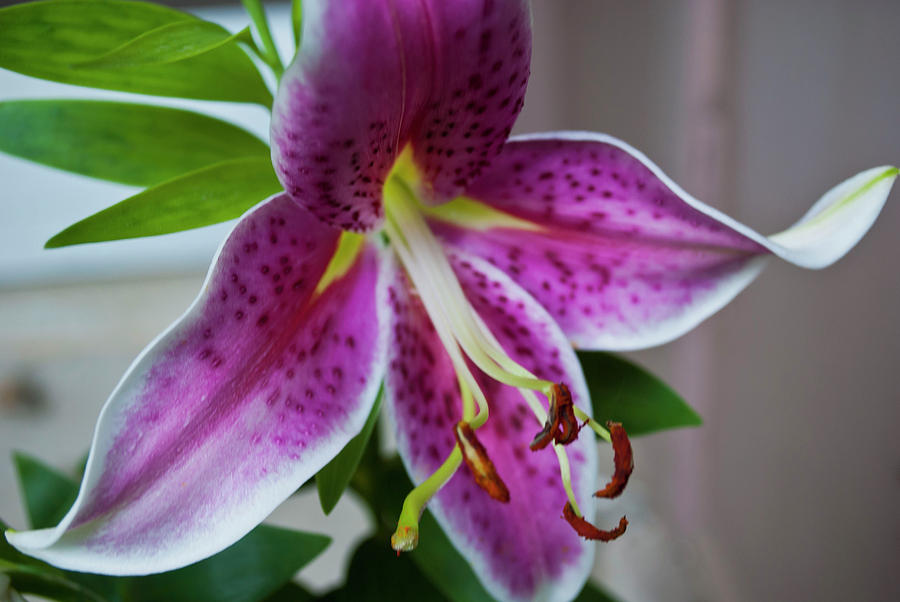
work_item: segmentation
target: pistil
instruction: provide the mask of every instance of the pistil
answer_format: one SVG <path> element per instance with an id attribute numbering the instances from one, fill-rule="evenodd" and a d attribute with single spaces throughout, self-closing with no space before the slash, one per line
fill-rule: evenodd
<path id="1" fill-rule="evenodd" d="M 489 405 L 466 360 L 470 359 L 481 372 L 499 382 L 517 389 L 543 429 L 531 444 L 534 451 L 551 444 L 560 466 L 560 477 L 568 499 L 563 516 L 584 537 L 613 538 L 621 534 L 627 521 L 611 532 L 599 531 L 583 518 L 573 491 L 570 467 L 565 446 L 574 441 L 583 426 L 588 425 L 603 439 L 611 441 L 616 437 L 573 404 L 571 394 L 565 385 L 538 378 L 509 356 L 469 302 L 442 248 L 423 217 L 423 210 L 405 179 L 406 171 L 397 168 L 388 179 L 384 188 L 386 222 L 384 231 L 417 293 L 457 374 L 462 402 L 462 419 L 454 429 L 456 442 L 452 451 L 437 470 L 409 494 L 404 502 L 397 529 L 392 538 L 392 545 L 398 552 L 413 550 L 418 542 L 418 521 L 428 501 L 450 479 L 464 459 L 479 486 L 498 501 L 509 502 L 510 493 L 475 433 L 489 418 Z M 627 483 L 627 476 L 617 462 L 618 483 Z M 549 413 L 538 399 L 536 393 L 542 394 L 548 399 Z"/>

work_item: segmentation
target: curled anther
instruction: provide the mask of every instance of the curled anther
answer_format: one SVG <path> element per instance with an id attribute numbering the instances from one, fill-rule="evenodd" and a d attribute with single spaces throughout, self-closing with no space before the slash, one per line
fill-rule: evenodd
<path id="1" fill-rule="evenodd" d="M 563 384 L 556 384 L 553 389 L 554 397 L 557 397 L 557 415 L 559 426 L 558 430 L 554 435 L 555 442 L 560 444 L 567 445 L 576 439 L 581 428 L 575 415 L 571 394 L 567 386 Z"/>
<path id="2" fill-rule="evenodd" d="M 563 510 L 563 517 L 573 528 L 580 536 L 586 539 L 607 542 L 611 541 L 621 536 L 627 528 L 628 522 L 625 516 L 621 517 L 620 521 L 616 527 L 610 530 L 603 530 L 598 528 L 586 520 L 581 516 L 577 515 L 569 502 L 567 502 Z"/>
<path id="3" fill-rule="evenodd" d="M 548 416 L 543 428 L 535 437 L 529 447 L 533 452 L 544 448 L 552 441 L 563 445 L 567 445 L 576 439 L 583 425 L 579 425 L 574 410 L 571 393 L 565 384 L 553 384 L 550 395 Z"/>
<path id="4" fill-rule="evenodd" d="M 494 499 L 507 504 L 510 500 L 510 494 L 507 487 L 497 472 L 495 467 L 489 458 L 486 450 L 476 436 L 474 431 L 468 423 L 461 421 L 456 426 L 454 430 L 464 461 L 474 475 L 476 483 Z"/>
<path id="5" fill-rule="evenodd" d="M 627 435 L 621 423 L 607 422 L 607 427 L 610 432 L 614 455 L 615 470 L 612 478 L 606 486 L 594 494 L 595 497 L 615 498 L 620 495 L 626 486 L 634 467 L 633 455 L 631 445 Z"/>

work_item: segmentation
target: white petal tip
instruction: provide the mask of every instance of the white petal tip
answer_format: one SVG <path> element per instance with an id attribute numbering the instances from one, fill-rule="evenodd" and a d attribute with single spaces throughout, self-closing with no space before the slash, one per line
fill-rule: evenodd
<path id="1" fill-rule="evenodd" d="M 885 203 L 900 170 L 892 166 L 882 166 L 863 171 L 832 188 L 792 227 L 768 238 L 774 244 L 772 250 L 781 257 L 802 267 L 817 269 L 830 265 L 848 253 L 871 227 Z"/>

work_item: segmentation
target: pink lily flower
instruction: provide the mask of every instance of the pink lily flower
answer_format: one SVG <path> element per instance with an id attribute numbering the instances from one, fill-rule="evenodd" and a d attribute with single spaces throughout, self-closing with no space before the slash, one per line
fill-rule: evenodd
<path id="1" fill-rule="evenodd" d="M 112 574 L 142 574 L 175 569 L 211 555 L 237 541 L 339 452 L 361 430 L 383 381 L 385 400 L 405 465 L 416 486 L 403 508 L 393 543 L 398 551 L 414 548 L 420 515 L 426 503 L 491 594 L 503 600 L 567 600 L 578 594 L 590 571 L 598 531 L 591 523 L 598 471 L 596 442 L 576 429 L 585 421 L 596 434 L 617 444 L 616 476 L 601 497 L 621 492 L 631 467 L 623 431 L 592 422 L 587 387 L 573 348 L 627 350 L 662 344 L 678 337 L 721 308 L 757 276 L 772 255 L 806 268 L 823 268 L 843 256 L 872 226 L 899 172 L 893 166 L 869 169 L 831 188 L 794 226 L 768 238 L 692 198 L 641 153 L 608 135 L 572 132 L 508 138 L 526 92 L 531 50 L 530 9 L 526 0 L 306 0 L 302 48 L 280 82 L 271 131 L 273 162 L 285 190 L 244 215 L 220 249 L 199 296 L 183 316 L 143 350 L 102 409 L 79 497 L 57 528 L 6 534 L 9 541 L 24 552 L 64 568 Z"/>

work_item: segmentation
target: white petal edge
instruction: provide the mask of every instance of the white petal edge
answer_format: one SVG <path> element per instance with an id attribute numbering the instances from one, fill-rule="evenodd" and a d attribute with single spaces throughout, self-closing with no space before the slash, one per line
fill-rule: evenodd
<path id="1" fill-rule="evenodd" d="M 177 569 L 211 556 L 232 545 L 259 524 L 301 485 L 328 463 L 363 426 L 381 385 L 381 378 L 373 378 L 361 395 L 367 402 L 361 412 L 349 417 L 343 438 L 334 438 L 319 449 L 312 460 L 297 466 L 291 475 L 270 482 L 258 491 L 254 501 L 219 529 L 195 538 L 194 544 L 181 546 L 176 553 L 168 552 L 164 555 L 133 555 L 126 557 L 102 554 L 79 545 L 78 535 L 65 542 L 66 531 L 85 502 L 88 493 L 95 488 L 103 471 L 103 460 L 116 434 L 116 419 L 123 408 L 114 404 L 119 396 L 124 400 L 135 399 L 128 390 L 139 386 L 141 377 L 156 358 L 154 351 L 168 342 L 168 338 L 199 309 L 212 277 L 219 258 L 234 229 L 223 240 L 214 256 L 200 292 L 186 311 L 174 322 L 147 345 L 132 363 L 101 409 L 95 429 L 84 476 L 76 499 L 71 508 L 56 527 L 26 531 L 6 530 L 6 540 L 21 552 L 63 569 L 118 576 L 152 574 Z M 389 318 L 388 313 L 387 283 L 391 281 L 393 268 L 387 252 L 379 250 L 379 278 L 376 295 L 379 327 L 376 371 L 382 373 L 386 362 Z M 279 193 L 254 206 L 236 222 L 235 227 L 246 217 L 263 207 Z"/>

